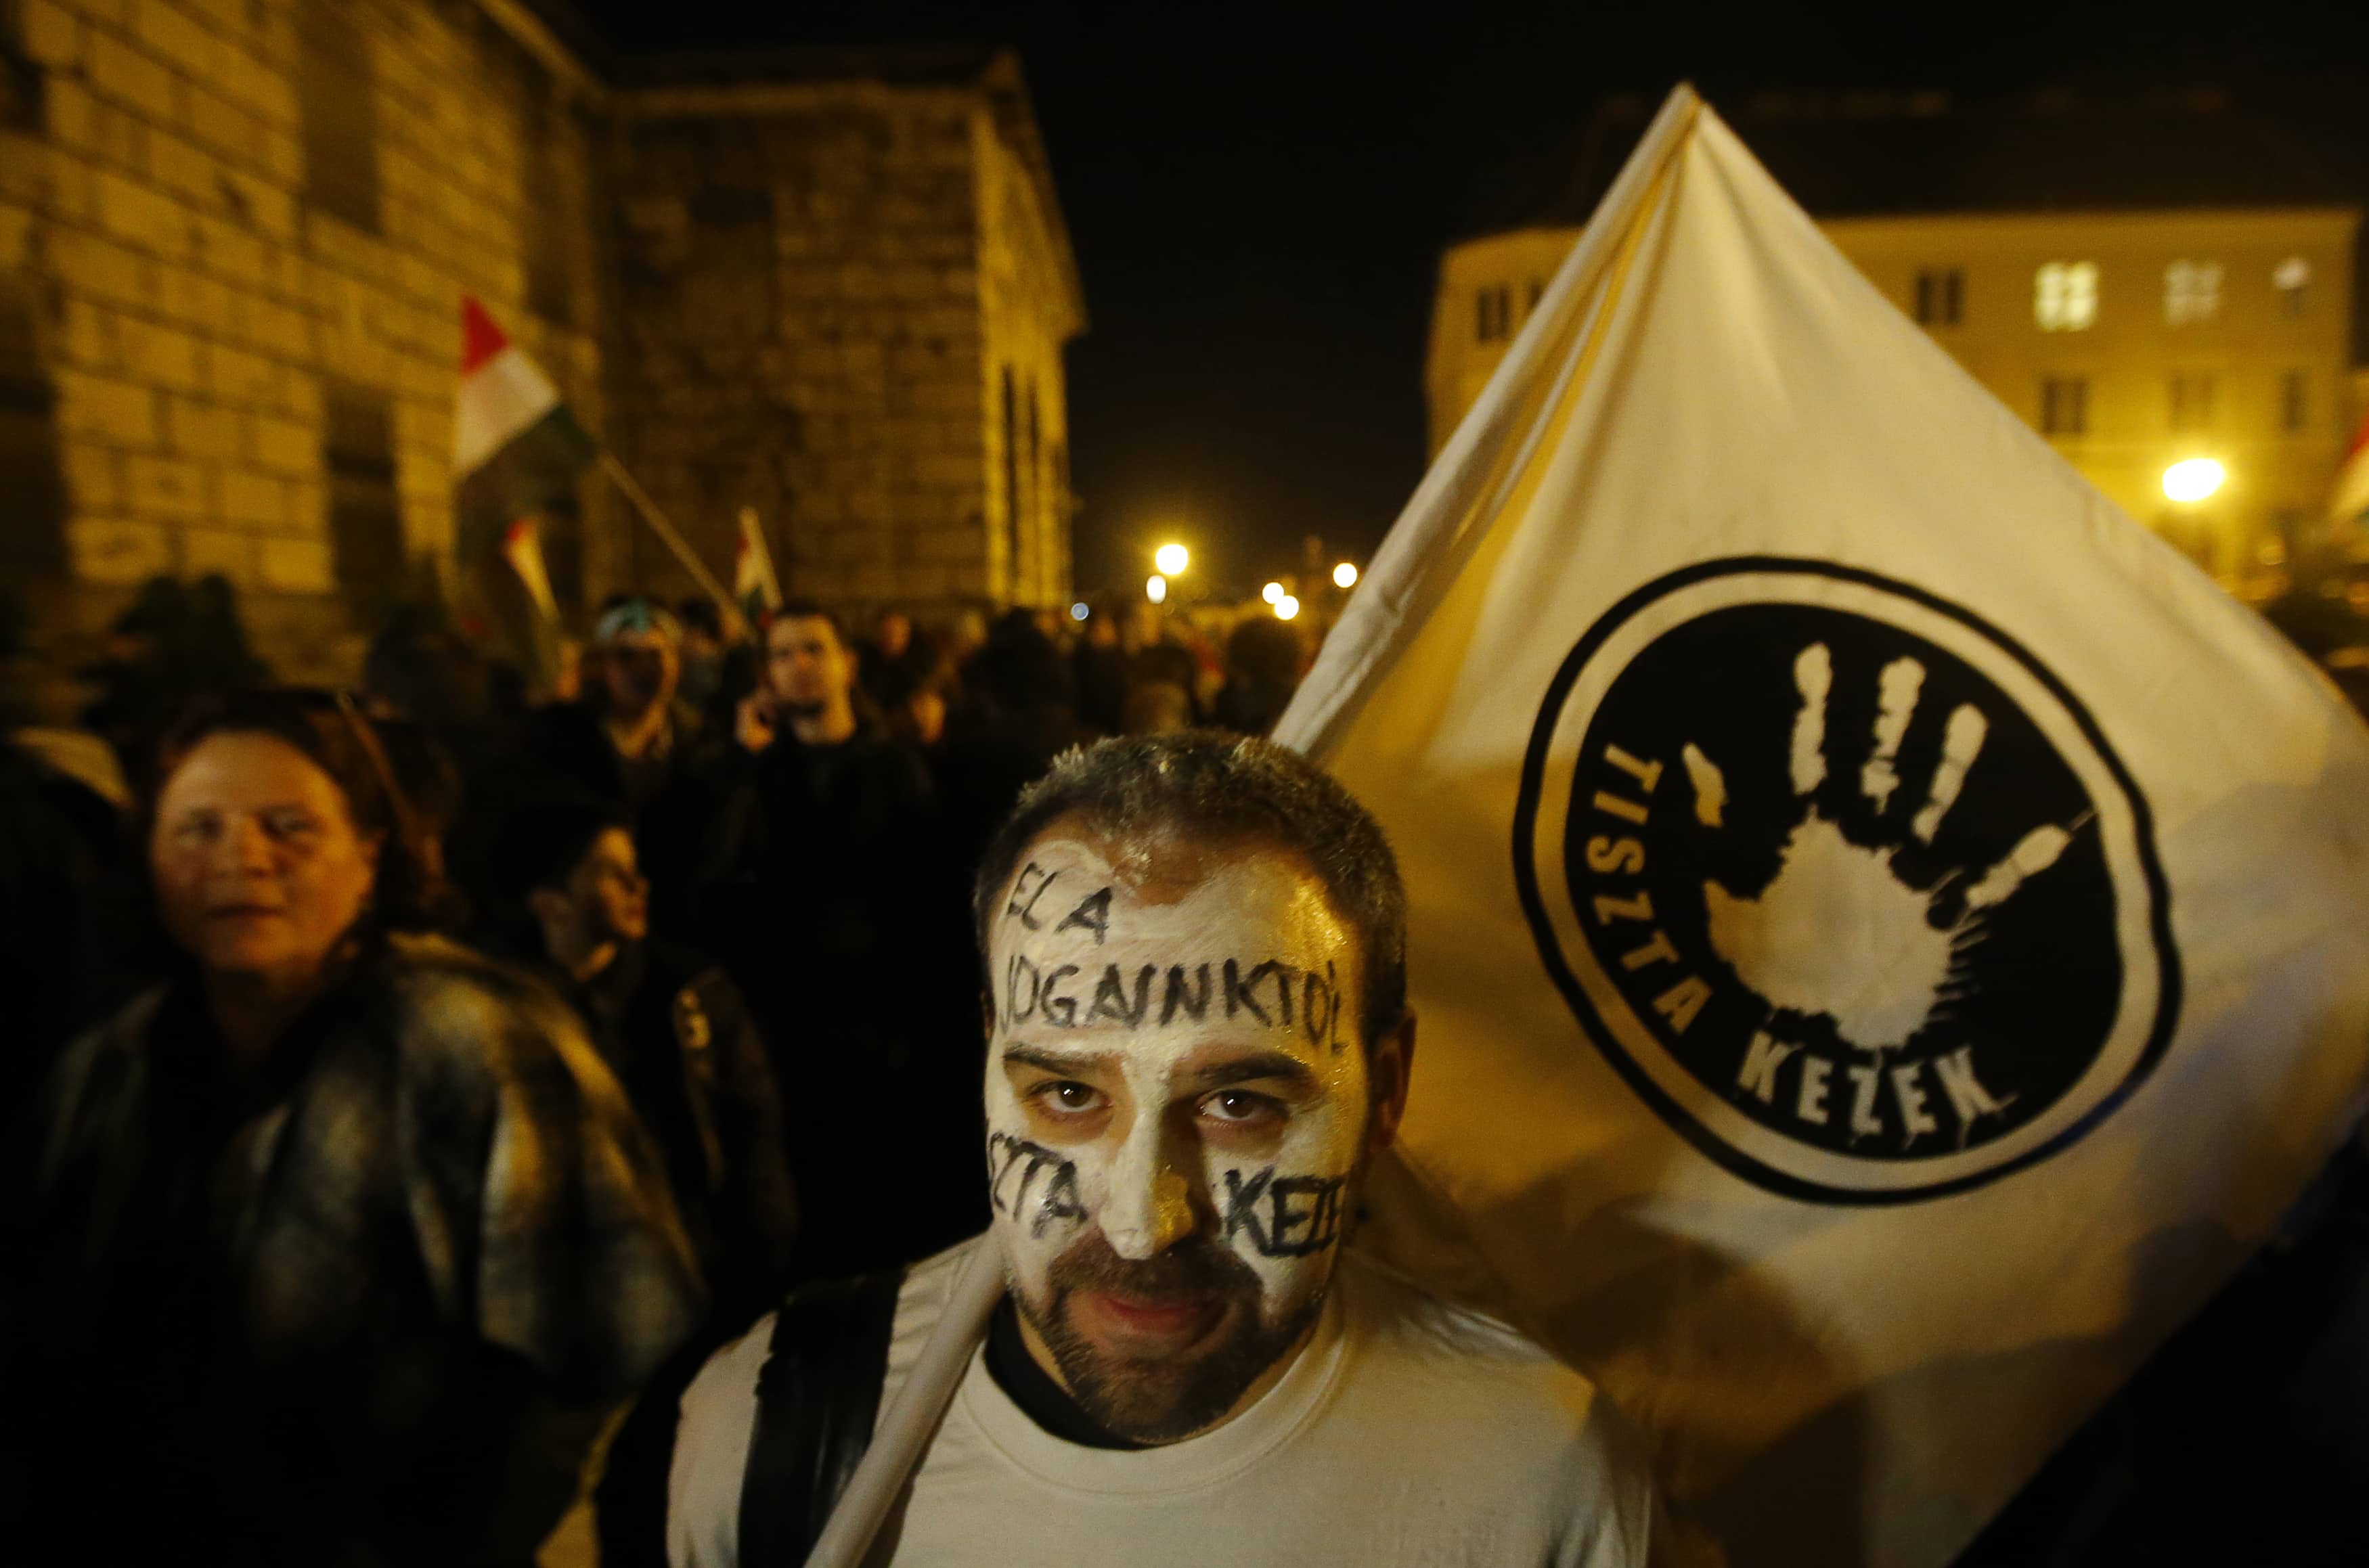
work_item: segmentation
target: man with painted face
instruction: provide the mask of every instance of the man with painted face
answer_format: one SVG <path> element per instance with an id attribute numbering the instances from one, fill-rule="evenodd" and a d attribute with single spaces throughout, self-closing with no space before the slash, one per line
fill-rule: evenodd
<path id="1" fill-rule="evenodd" d="M 801 1561 L 886 1396 L 893 1396 L 973 1250 L 992 1248 L 1010 1287 L 871 1562 L 1183 1564 L 1642 1563 L 1658 1535 L 1651 1487 L 1615 1414 L 1585 1382 L 1505 1326 L 1433 1299 L 1348 1247 L 1368 1161 L 1393 1137 L 1406 1099 L 1414 1031 L 1405 1002 L 1405 902 L 1391 853 L 1372 818 L 1315 766 L 1269 743 L 1190 733 L 1110 742 L 1066 756 L 1021 801 L 983 859 L 975 905 L 988 971 L 984 1147 L 992 1219 L 988 1235 L 894 1276 L 799 1296 L 709 1363 L 683 1402 L 668 1535 L 676 1568 Z M 893 1124 L 882 1123 L 879 1161 L 897 1159 Z"/>

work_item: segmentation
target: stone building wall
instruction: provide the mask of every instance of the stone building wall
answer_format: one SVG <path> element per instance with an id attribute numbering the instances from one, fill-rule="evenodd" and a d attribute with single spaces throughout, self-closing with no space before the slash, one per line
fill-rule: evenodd
<path id="1" fill-rule="evenodd" d="M 236 586 L 260 650 L 290 678 L 346 681 L 390 601 L 453 574 L 451 452 L 460 296 L 475 294 L 668 508 L 717 575 L 728 579 L 739 509 L 756 508 L 789 589 L 855 608 L 891 601 L 923 608 L 1057 600 L 1068 587 L 1060 345 L 1081 324 L 1073 270 L 1013 62 L 1002 55 L 807 59 L 768 77 L 733 62 L 719 82 L 658 69 L 627 81 L 599 76 L 514 0 L 0 0 L 0 579 L 67 638 L 95 635 L 148 578 L 222 573 Z M 604 483 L 590 481 L 575 513 L 547 520 L 546 552 L 563 606 L 578 610 L 620 587 L 689 592 L 692 582 Z M 1037 412 L 1020 425 L 1022 527 L 1012 528 L 1000 386 L 1007 364 Z"/>
<path id="2" fill-rule="evenodd" d="M 0 140 L 0 296 L 22 304 L 32 353 L 45 377 L 63 503 L 56 519 L 12 519 L 10 529 L 54 527 L 70 589 L 30 594 L 66 631 L 93 629 L 149 576 L 222 573 L 242 590 L 251 629 L 285 675 L 349 676 L 360 635 L 416 556 L 449 550 L 451 423 L 459 293 L 476 292 L 597 420 L 601 388 L 594 258 L 579 215 L 592 181 L 580 92 L 464 0 L 17 0 L 20 92 L 36 107 Z M 527 309 L 531 275 L 544 316 Z"/>
<path id="3" fill-rule="evenodd" d="M 891 603 L 925 611 L 1063 599 L 1069 580 L 1066 493 L 1042 478 L 1066 443 L 1060 346 L 1083 325 L 1065 237 L 1026 171 L 1042 167 L 1010 61 L 976 56 L 880 63 L 833 58 L 772 63 L 784 79 L 667 83 L 619 94 L 617 296 L 612 406 L 621 453 L 711 565 L 730 562 L 740 509 L 757 509 L 786 591 L 855 609 Z M 1038 412 L 1032 463 L 1021 413 L 1022 572 L 1013 574 L 1002 382 L 1013 366 L 1016 409 L 1034 386 Z M 690 579 L 649 540 L 635 553 L 641 578 L 687 590 Z"/>
<path id="4" fill-rule="evenodd" d="M 1067 603 L 1071 583 L 1068 424 L 1062 347 L 1084 326 L 1080 295 L 1049 179 L 1028 123 L 1004 97 L 978 120 L 979 265 L 990 526 L 985 532 L 989 578 L 1005 602 L 1039 606 Z"/>

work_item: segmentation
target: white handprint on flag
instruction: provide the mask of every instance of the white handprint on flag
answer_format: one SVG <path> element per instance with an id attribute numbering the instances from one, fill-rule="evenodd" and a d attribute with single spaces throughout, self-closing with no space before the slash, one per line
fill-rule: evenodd
<path id="1" fill-rule="evenodd" d="M 1827 778 L 1826 709 L 1833 684 L 1832 657 L 1825 643 L 1812 643 L 1797 655 L 1792 670 L 1800 704 L 1791 730 L 1790 773 L 1801 818 L 1783 845 L 1777 875 L 1759 891 L 1745 895 L 1708 878 L 1702 885 L 1711 944 L 1744 982 L 1779 1010 L 1829 1018 L 1841 1039 L 1863 1051 L 1882 1052 L 1907 1042 L 1950 998 L 1961 952 L 1981 938 L 1984 915 L 2055 862 L 2071 841 L 2071 829 L 2036 826 L 1951 901 L 1956 876 L 1922 889 L 1900 877 L 1893 864 L 1902 840 L 1874 846 L 1854 843 L 1816 808 L 1813 797 Z M 1881 670 L 1872 750 L 1860 772 L 1860 790 L 1876 815 L 1892 820 L 1898 749 L 1914 718 L 1927 672 L 1921 661 L 1903 656 Z M 1906 835 L 1928 846 L 1955 801 L 1988 733 L 1988 723 L 1975 706 L 1963 703 L 1951 712 L 1927 795 L 1905 825 Z M 1723 771 L 1690 740 L 1681 751 L 1700 822 L 1720 828 L 1729 796 Z M 1953 919 L 1940 911 L 1946 901 L 1958 904 Z"/>

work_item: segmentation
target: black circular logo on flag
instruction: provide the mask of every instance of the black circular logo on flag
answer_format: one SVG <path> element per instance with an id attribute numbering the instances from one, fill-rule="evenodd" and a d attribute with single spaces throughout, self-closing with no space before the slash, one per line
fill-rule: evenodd
<path id="1" fill-rule="evenodd" d="M 2164 1052 L 2178 1012 L 2179 977 L 2148 811 L 2128 773 L 2071 691 L 2021 648 L 1963 609 L 1906 585 L 1823 563 L 1751 557 L 1688 567 L 1634 592 L 1582 636 L 1549 687 L 1527 754 L 1516 821 L 1516 877 L 1544 960 L 1588 1034 L 1637 1092 L 1704 1152 L 1759 1185 L 1805 1199 L 1857 1203 L 1914 1201 L 1975 1186 L 2062 1150 L 2113 1111 Z"/>

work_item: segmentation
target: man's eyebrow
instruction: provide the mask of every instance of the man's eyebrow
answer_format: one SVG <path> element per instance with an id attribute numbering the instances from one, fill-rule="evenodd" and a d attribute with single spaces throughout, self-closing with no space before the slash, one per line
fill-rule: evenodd
<path id="1" fill-rule="evenodd" d="M 1316 1075 L 1305 1062 L 1286 1053 L 1270 1051 L 1223 1059 L 1194 1070 L 1184 1075 L 1188 1081 L 1204 1088 L 1269 1079 L 1286 1080 L 1297 1086 L 1313 1085 Z"/>
<path id="2" fill-rule="evenodd" d="M 1001 1052 L 1001 1059 L 1006 1065 L 1018 1064 L 1035 1067 L 1046 1071 L 1061 1074 L 1071 1074 L 1103 1066 L 1107 1059 L 1103 1053 L 1064 1053 L 1020 1043 L 1006 1046 Z"/>

